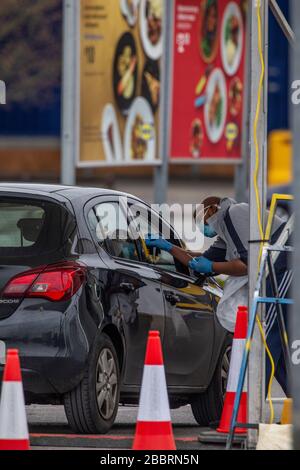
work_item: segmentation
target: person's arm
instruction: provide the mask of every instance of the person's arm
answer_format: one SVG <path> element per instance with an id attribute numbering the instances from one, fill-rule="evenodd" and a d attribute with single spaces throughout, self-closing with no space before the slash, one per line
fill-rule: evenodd
<path id="1" fill-rule="evenodd" d="M 177 260 L 184 265 L 188 267 L 189 263 L 194 257 L 201 256 L 201 253 L 191 252 L 183 248 L 177 246 L 162 238 L 153 239 L 149 238 L 145 239 L 146 244 L 149 248 L 154 247 L 158 248 L 164 251 L 170 252 L 174 257 Z"/>
<path id="2" fill-rule="evenodd" d="M 195 252 L 183 249 L 173 245 L 172 251 L 171 252 L 174 257 L 180 262 L 184 265 L 190 267 L 189 262 L 194 259 L 202 256 L 212 261 L 216 261 L 221 262 L 225 261 L 226 253 L 226 246 L 223 240 L 218 237 L 214 243 L 210 247 L 210 248 L 203 253 L 201 252 Z"/>
<path id="3" fill-rule="evenodd" d="M 201 252 L 196 252 L 188 250 L 187 249 L 187 253 L 194 258 L 197 257 L 199 257 L 203 255 L 203 256 L 205 255 Z"/>
<path id="4" fill-rule="evenodd" d="M 189 252 L 184 249 L 174 245 L 170 251 L 171 254 L 181 263 L 185 266 L 188 266 L 190 261 L 194 258 Z"/>
<path id="5" fill-rule="evenodd" d="M 188 266 L 190 261 L 193 259 L 193 256 L 188 253 L 188 251 L 182 248 L 177 246 L 162 238 L 152 238 L 148 237 L 150 238 L 145 238 L 145 242 L 147 247 L 150 248 L 154 247 L 164 251 L 166 251 L 172 254 L 177 260 L 183 264 L 183 265 Z"/>
<path id="6" fill-rule="evenodd" d="M 239 259 L 238 259 L 226 262 L 213 262 L 213 272 L 214 272 L 218 274 L 222 274 L 234 276 L 243 276 L 247 275 L 248 271 L 247 265 L 242 261 Z"/>

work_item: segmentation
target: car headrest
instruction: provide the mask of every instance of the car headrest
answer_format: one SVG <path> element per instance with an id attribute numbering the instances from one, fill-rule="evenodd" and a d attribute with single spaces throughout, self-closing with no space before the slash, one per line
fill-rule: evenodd
<path id="1" fill-rule="evenodd" d="M 44 220 L 39 219 L 29 218 L 27 219 L 20 219 L 17 224 L 18 228 L 21 230 L 22 236 L 22 237 L 28 241 L 32 242 L 36 242 L 40 233 L 42 227 L 43 221 Z"/>

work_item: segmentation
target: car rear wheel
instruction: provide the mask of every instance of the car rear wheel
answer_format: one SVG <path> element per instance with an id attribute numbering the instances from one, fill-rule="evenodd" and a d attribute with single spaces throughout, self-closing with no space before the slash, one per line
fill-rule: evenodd
<path id="1" fill-rule="evenodd" d="M 194 417 L 200 426 L 217 426 L 221 417 L 229 372 L 229 368 L 232 344 L 232 337 L 228 334 L 224 342 L 214 375 L 208 388 L 204 393 L 198 395 L 191 403 L 192 410 Z"/>
<path id="2" fill-rule="evenodd" d="M 114 423 L 118 408 L 120 392 L 120 380 L 119 365 L 116 351 L 112 342 L 108 336 L 104 334 L 99 334 L 96 338 L 84 376 L 81 382 L 76 388 L 65 395 L 64 400 L 65 411 L 69 424 L 74 431 L 80 433 L 97 433 L 102 434 L 107 433 Z"/>

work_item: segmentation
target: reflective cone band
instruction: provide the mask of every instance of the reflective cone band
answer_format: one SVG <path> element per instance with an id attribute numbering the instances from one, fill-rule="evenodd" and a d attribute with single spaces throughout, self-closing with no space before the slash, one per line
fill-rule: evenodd
<path id="1" fill-rule="evenodd" d="M 222 433 L 229 433 L 230 429 L 231 420 L 236 393 L 243 355 L 246 343 L 248 319 L 248 311 L 247 307 L 238 307 L 234 336 L 232 346 L 230 365 L 229 374 L 221 419 L 217 432 Z M 241 398 L 237 421 L 239 423 L 247 423 L 247 380 L 246 378 Z M 247 433 L 247 429 L 241 428 L 235 428 L 235 434 Z"/>
<path id="2" fill-rule="evenodd" d="M 3 376 L 0 406 L 0 450 L 29 450 L 29 438 L 25 407 L 23 387 L 22 383 L 20 365 L 18 350 L 7 350 L 7 358 Z"/>
<path id="3" fill-rule="evenodd" d="M 136 430 L 133 446 L 133 450 L 176 450 L 173 434 L 170 413 L 163 359 L 161 346 L 160 335 L 158 331 L 150 331 L 147 345 L 145 363 L 142 382 L 140 399 Z"/>

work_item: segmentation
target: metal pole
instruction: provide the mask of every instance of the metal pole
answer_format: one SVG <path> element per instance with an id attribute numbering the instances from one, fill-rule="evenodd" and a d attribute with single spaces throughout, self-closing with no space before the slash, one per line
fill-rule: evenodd
<path id="1" fill-rule="evenodd" d="M 271 10 L 280 26 L 283 32 L 291 45 L 295 44 L 295 36 L 294 32 L 288 22 L 280 8 L 276 0 L 269 0 Z"/>
<path id="2" fill-rule="evenodd" d="M 2 105 L 6 104 L 6 85 L 4 81 L 0 80 L 0 104 Z"/>
<path id="3" fill-rule="evenodd" d="M 169 177 L 169 155 L 170 125 L 170 107 L 171 99 L 172 67 L 173 35 L 174 13 L 174 7 L 173 2 L 166 1 L 164 4 L 164 42 L 162 64 L 162 79 L 163 87 L 160 114 L 160 137 L 159 152 L 162 164 L 154 169 L 154 202 L 157 204 L 162 204 L 167 202 L 167 198 Z"/>
<path id="4" fill-rule="evenodd" d="M 235 198 L 237 202 L 247 202 L 247 186 L 248 176 L 246 156 L 243 155 L 242 159 L 245 159 L 241 165 L 237 165 L 235 168 L 234 182 L 234 186 Z M 248 143 L 247 146 L 248 148 Z"/>
<path id="5" fill-rule="evenodd" d="M 244 107 L 242 127 L 243 131 L 242 146 L 242 163 L 235 167 L 234 187 L 235 193 L 235 199 L 239 202 L 247 202 L 248 198 L 249 163 L 248 153 L 249 149 L 249 140 L 250 118 L 249 112 L 250 110 L 250 98 L 251 92 L 249 80 L 250 64 L 250 20 L 248 14 L 247 18 L 246 33 L 246 50 L 245 73 L 244 98 Z"/>
<path id="6" fill-rule="evenodd" d="M 291 368 L 292 374 L 293 417 L 294 449 L 300 450 L 300 364 L 293 360 L 293 346 L 297 344 L 296 341 L 300 341 L 300 317 L 299 313 L 300 297 L 300 293 L 298 285 L 298 281 L 300 278 L 300 169 L 299 140 L 300 118 L 300 105 L 292 104 L 291 100 L 290 108 L 291 124 L 294 137 L 294 186 L 293 190 L 295 197 L 294 209 L 295 211 L 295 225 L 294 240 L 295 250 L 293 267 L 294 271 L 293 296 L 295 306 L 292 311 L 292 323 L 290 331 L 290 336 L 292 348 L 292 364 Z M 291 10 L 292 26 L 294 30 L 296 38 L 295 46 L 291 52 L 291 82 L 300 79 L 300 25 L 299 21 L 300 15 L 300 0 L 291 0 Z"/>
<path id="7" fill-rule="evenodd" d="M 249 1 L 250 29 L 250 86 L 251 90 L 250 109 L 250 136 L 249 143 L 250 165 L 249 183 L 250 193 L 249 199 L 250 203 L 250 217 L 249 240 L 253 241 L 262 239 L 258 224 L 258 212 L 254 184 L 254 178 L 256 166 L 256 151 L 254 141 L 255 130 L 254 125 L 257 110 L 259 82 L 261 74 L 261 63 L 259 54 L 257 10 L 255 5 L 261 5 L 262 38 L 266 71 L 268 66 L 268 0 Z M 264 386 L 264 351 L 258 327 L 256 326 L 254 333 L 249 360 L 248 377 L 248 415 L 250 423 L 258 423 L 262 421 L 263 407 L 263 400 L 265 395 Z M 264 89 L 261 98 L 261 104 L 257 129 L 257 137 L 259 145 L 258 187 L 262 222 L 264 228 L 264 216 L 266 204 L 266 183 L 267 121 L 267 73 L 265 73 L 264 82 Z M 249 243 L 249 311 L 251 311 L 254 291 L 258 273 L 259 243 Z M 252 429 L 248 431 L 248 448 L 255 448 L 257 440 L 257 431 Z M 260 308 L 257 315 L 261 316 Z"/>
<path id="8" fill-rule="evenodd" d="M 77 30 L 76 24 L 77 20 L 77 0 L 63 0 L 63 65 L 62 104 L 62 126 L 61 149 L 61 184 L 74 185 L 76 181 L 75 154 L 76 144 L 75 136 L 76 136 L 75 126 L 76 112 L 75 114 L 76 106 L 76 81 L 77 73 L 76 68 L 77 40 L 76 36 Z"/>

